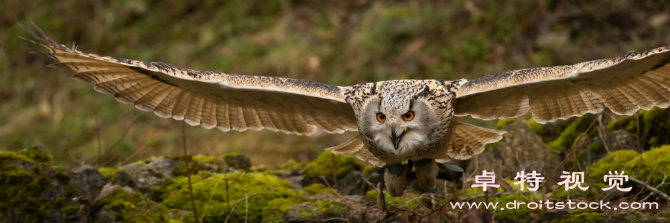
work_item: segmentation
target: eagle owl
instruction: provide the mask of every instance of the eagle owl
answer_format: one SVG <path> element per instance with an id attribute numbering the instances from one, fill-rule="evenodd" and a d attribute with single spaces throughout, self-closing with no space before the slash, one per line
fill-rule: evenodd
<path id="1" fill-rule="evenodd" d="M 416 168 L 418 185 L 425 187 L 433 187 L 438 170 L 437 163 L 453 159 L 467 159 L 483 151 L 485 144 L 500 141 L 504 132 L 475 126 L 454 120 L 455 116 L 469 116 L 486 120 L 517 117 L 531 111 L 533 119 L 540 123 L 600 112 L 606 107 L 616 114 L 631 115 L 639 109 L 650 109 L 654 106 L 667 107 L 670 103 L 670 47 L 663 47 L 638 53 L 628 53 L 607 59 L 584 62 L 572 65 L 506 71 L 470 80 L 394 80 L 359 84 L 351 86 L 334 86 L 308 80 L 274 77 L 239 75 L 179 68 L 162 62 L 145 62 L 86 53 L 58 44 L 33 24 L 38 34 L 24 27 L 34 38 L 25 40 L 44 46 L 50 52 L 43 54 L 59 60 L 56 66 L 74 71 L 72 78 L 92 83 L 97 91 L 112 95 L 120 102 L 131 104 L 143 111 L 151 111 L 161 117 L 184 121 L 189 124 L 229 131 L 238 131 L 266 129 L 300 135 L 309 135 L 318 130 L 334 134 L 358 130 L 358 136 L 339 145 L 329 148 L 333 153 L 355 153 L 358 158 L 375 165 L 386 166 L 384 176 L 386 187 L 392 196 L 401 196 L 405 187 L 405 175 L 410 169 L 403 161 L 411 161 Z"/>

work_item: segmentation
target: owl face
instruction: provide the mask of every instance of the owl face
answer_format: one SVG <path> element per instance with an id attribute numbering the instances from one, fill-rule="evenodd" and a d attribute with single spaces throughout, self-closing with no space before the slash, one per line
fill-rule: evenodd
<path id="1" fill-rule="evenodd" d="M 364 136 L 369 138 L 376 147 L 381 149 L 387 153 L 398 155 L 411 154 L 415 149 L 423 147 L 437 139 L 432 138 L 430 133 L 437 120 L 434 110 L 428 102 L 422 98 L 410 97 L 382 98 L 377 97 L 370 100 L 364 108 L 360 118 L 364 122 L 360 129 Z"/>

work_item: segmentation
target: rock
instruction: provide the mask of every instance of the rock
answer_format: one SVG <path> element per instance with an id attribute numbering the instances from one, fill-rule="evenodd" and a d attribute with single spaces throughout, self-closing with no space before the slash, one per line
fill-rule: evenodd
<path id="1" fill-rule="evenodd" d="M 519 119 L 503 129 L 508 131 L 498 145 L 486 152 L 472 158 L 470 161 L 464 176 L 464 181 L 467 188 L 474 183 L 476 175 L 481 175 L 483 170 L 492 171 L 499 177 L 512 179 L 516 177 L 517 172 L 524 171 L 528 173 L 536 171 L 545 177 L 544 182 L 548 185 L 555 185 L 560 179 L 560 174 L 555 174 L 551 179 L 547 179 L 551 173 L 555 171 L 561 174 L 562 168 L 556 169 L 559 164 L 558 158 L 547 148 L 540 137 L 534 133 L 525 121 Z"/>
<path id="2" fill-rule="evenodd" d="M 165 158 L 153 159 L 147 163 L 136 163 L 123 166 L 116 175 L 116 179 L 120 185 L 134 188 L 146 195 L 150 193 L 150 188 L 155 185 L 164 181 L 165 179 L 173 177 L 173 170 L 184 160 Z"/>
<path id="3" fill-rule="evenodd" d="M 93 216 L 92 222 L 114 223 L 117 222 L 128 222 L 132 220 L 132 222 L 168 222 L 172 220 L 177 220 L 188 212 L 176 210 L 169 210 L 160 204 L 148 199 L 138 192 L 129 187 L 109 184 L 107 184 L 102 189 L 95 203 L 97 211 Z"/>
<path id="4" fill-rule="evenodd" d="M 600 137 L 592 137 L 585 141 L 580 144 L 579 148 L 584 151 L 582 160 L 586 162 L 594 162 L 604 157 L 608 154 L 608 150 L 611 152 L 619 150 L 627 150 L 625 149 L 633 150 L 637 150 L 637 141 L 635 137 L 627 131 L 621 129 L 606 133 L 605 140 L 608 149 L 605 147 Z"/>
<path id="5" fill-rule="evenodd" d="M 74 195 L 73 202 L 75 205 L 69 207 L 70 214 L 67 215 L 68 222 L 87 222 L 90 214 L 91 209 L 90 205 L 93 204 L 96 199 L 107 182 L 100 172 L 96 168 L 89 165 L 84 165 L 72 171 L 66 171 L 70 177 L 70 184 L 74 189 Z"/>
<path id="6" fill-rule="evenodd" d="M 241 154 L 230 154 L 232 155 L 227 155 L 223 158 L 228 166 L 229 167 L 235 169 L 240 169 L 247 170 L 252 166 L 249 156 Z"/>
<path id="7" fill-rule="evenodd" d="M 158 158 L 149 161 L 145 161 L 124 166 L 118 172 L 115 177 L 115 181 L 124 186 L 128 186 L 138 190 L 146 196 L 150 194 L 150 189 L 157 184 L 174 177 L 187 175 L 186 162 L 181 158 Z M 218 172 L 219 167 L 213 164 L 208 163 L 196 160 L 192 160 L 190 167 L 192 174 L 195 174 L 199 171 L 203 170 L 213 172 Z"/>
<path id="8" fill-rule="evenodd" d="M 81 194 L 90 200 L 93 200 L 98 197 L 99 194 L 107 182 L 101 173 L 94 167 L 90 165 L 84 165 L 69 173 L 72 180 L 73 185 L 77 194 Z"/>

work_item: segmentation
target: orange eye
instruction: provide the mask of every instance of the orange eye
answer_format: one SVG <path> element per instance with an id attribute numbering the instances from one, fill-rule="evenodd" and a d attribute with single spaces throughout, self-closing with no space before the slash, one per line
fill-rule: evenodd
<path id="1" fill-rule="evenodd" d="M 379 122 L 384 122 L 386 118 L 384 114 L 380 113 L 377 113 L 376 117 Z"/>
<path id="2" fill-rule="evenodd" d="M 414 116 L 414 112 L 410 111 L 407 113 L 406 113 L 402 116 L 403 120 L 408 121 L 409 121 L 413 120 Z"/>

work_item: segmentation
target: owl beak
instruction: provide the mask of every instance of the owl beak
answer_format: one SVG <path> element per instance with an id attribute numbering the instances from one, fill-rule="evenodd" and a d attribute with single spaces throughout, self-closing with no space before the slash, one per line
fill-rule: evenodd
<path id="1" fill-rule="evenodd" d="M 404 131 L 399 135 L 396 134 L 395 128 L 392 128 L 391 141 L 392 139 L 393 143 L 395 149 L 398 150 L 399 146 L 399 144 L 401 140 L 405 133 L 405 131 Z"/>

